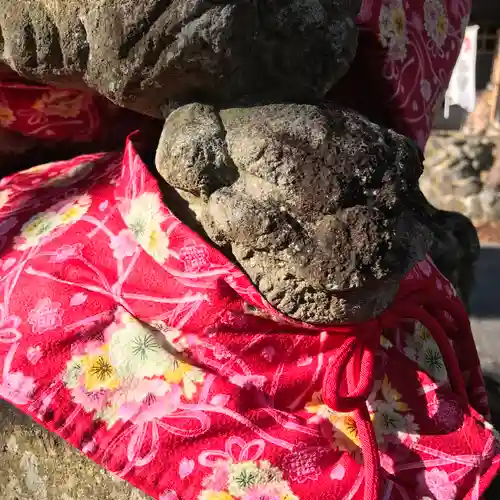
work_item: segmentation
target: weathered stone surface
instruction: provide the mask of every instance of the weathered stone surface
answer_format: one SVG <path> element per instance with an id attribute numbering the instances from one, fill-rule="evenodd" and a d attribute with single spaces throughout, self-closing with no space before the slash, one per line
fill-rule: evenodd
<path id="1" fill-rule="evenodd" d="M 470 218 L 477 224 L 498 220 L 500 216 L 500 189 L 496 189 L 491 179 L 498 139 L 491 135 L 469 136 L 462 133 L 451 134 L 451 135 L 431 137 L 426 150 L 425 170 L 420 180 L 420 187 L 431 203 L 440 209 L 459 212 Z"/>
<path id="2" fill-rule="evenodd" d="M 487 185 L 492 189 L 500 191 L 500 134 L 497 135 L 494 140 L 495 144 L 495 152 L 493 164 L 485 179 Z"/>
<path id="3" fill-rule="evenodd" d="M 79 85 L 83 82 L 116 103 L 155 117 L 164 117 L 175 103 L 198 100 L 214 103 L 232 103 L 243 100 L 276 102 L 309 100 L 323 97 L 327 90 L 345 74 L 356 51 L 357 29 L 354 21 L 362 0 L 261 0 L 220 1 L 198 0 L 20 0 L 0 0 L 0 23 L 3 52 L 1 59 L 27 78 L 50 82 Z"/>
<path id="4" fill-rule="evenodd" d="M 479 256 L 480 247 L 476 229 L 468 218 L 460 213 L 450 211 L 436 210 L 431 209 L 432 221 L 429 226 L 433 233 L 433 243 L 429 253 L 439 269 L 455 287 L 463 301 L 467 306 L 474 284 L 474 265 Z"/>
<path id="5" fill-rule="evenodd" d="M 483 206 L 481 202 L 481 196 L 480 194 L 476 196 L 469 196 L 465 201 L 464 199 L 465 205 L 465 212 L 471 220 L 480 220 L 484 212 L 483 210 Z"/>
<path id="6" fill-rule="evenodd" d="M 485 189 L 481 194 L 481 199 L 484 211 L 486 211 L 491 214 L 491 218 L 496 220 L 500 220 L 500 191 L 492 189 Z"/>
<path id="7" fill-rule="evenodd" d="M 315 323 L 362 320 L 381 312 L 392 300 L 399 280 L 428 249 L 430 234 L 425 225 L 425 202 L 418 189 L 420 167 L 416 150 L 403 136 L 377 126 L 352 111 L 304 105 L 276 105 L 218 110 L 210 106 L 195 103 L 174 111 L 167 119 L 157 152 L 157 168 L 164 179 L 187 199 L 199 222 L 215 243 L 226 249 L 247 273 L 267 299 L 280 310 L 296 318 Z"/>
<path id="8" fill-rule="evenodd" d="M 12 407 L 0 400 L 0 499 L 5 500 L 86 500 L 90 499 L 103 500 L 146 500 L 150 498 L 125 482 L 106 472 L 56 436 L 48 432 Z"/>

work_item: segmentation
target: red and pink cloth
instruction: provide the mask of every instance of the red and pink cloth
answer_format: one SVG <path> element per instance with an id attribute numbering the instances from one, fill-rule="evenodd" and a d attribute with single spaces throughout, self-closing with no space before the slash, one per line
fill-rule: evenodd
<path id="1" fill-rule="evenodd" d="M 0 181 L 0 395 L 84 452 L 90 458 L 160 500 L 206 500 L 435 499 L 479 499 L 500 467 L 500 448 L 496 432 L 487 421 L 488 407 L 479 363 L 466 312 L 448 281 L 439 273 L 429 258 L 417 264 L 403 281 L 393 305 L 377 319 L 361 324 L 317 327 L 293 321 L 274 310 L 235 265 L 176 218 L 164 203 L 157 183 L 137 153 L 132 136 L 121 153 L 88 155 L 23 171 Z M 2 124 L 40 138 L 97 134 L 106 123 L 92 99 L 79 93 L 40 86 L 12 86 L 12 82 L 2 88 Z M 423 6 L 422 25 L 431 44 L 431 27 L 442 29 L 441 7 L 450 14 L 444 26 L 449 33 L 464 27 L 453 9 L 468 11 L 464 2 L 427 2 L 412 2 Z M 380 22 L 406 28 L 408 67 L 413 65 L 416 42 L 412 42 L 408 6 L 401 3 L 404 16 L 393 1 L 387 14 L 385 3 L 370 11 Z M 390 111 L 403 130 L 418 141 L 418 129 L 411 129 L 411 114 L 396 114 L 407 105 L 400 103 Z M 436 82 L 428 75 L 432 96 L 441 93 L 446 78 Z M 388 58 L 402 55 L 379 33 Z M 448 45 L 448 76 L 459 45 Z M 432 3 L 434 15 L 424 17 Z"/>

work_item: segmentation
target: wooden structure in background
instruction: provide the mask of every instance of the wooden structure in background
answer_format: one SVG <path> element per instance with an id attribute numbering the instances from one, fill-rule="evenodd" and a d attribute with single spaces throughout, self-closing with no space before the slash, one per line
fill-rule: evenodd
<path id="1" fill-rule="evenodd" d="M 492 88 L 492 104 L 490 112 L 490 124 L 496 127 L 500 127 L 500 29 L 497 33 L 497 44 L 495 57 L 493 62 L 493 66 L 490 80 Z"/>
<path id="2" fill-rule="evenodd" d="M 497 31 L 496 50 L 493 60 L 492 69 L 489 82 L 487 86 L 478 96 L 475 109 L 468 116 L 463 126 L 463 132 L 467 134 L 477 135 L 488 134 L 492 133 L 496 136 L 497 131 L 500 132 L 500 30 Z"/>
<path id="3" fill-rule="evenodd" d="M 492 69 L 491 78 L 492 98 L 489 123 L 491 130 L 500 131 L 500 29 L 497 33 L 497 47 Z M 496 190 L 500 189 L 500 133 L 499 133 L 496 140 L 495 160 L 488 174 L 486 182 L 489 187 Z"/>

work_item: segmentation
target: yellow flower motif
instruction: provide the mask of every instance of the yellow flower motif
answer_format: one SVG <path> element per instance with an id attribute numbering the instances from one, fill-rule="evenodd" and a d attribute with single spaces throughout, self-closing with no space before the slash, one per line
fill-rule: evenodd
<path id="1" fill-rule="evenodd" d="M 337 448 L 344 451 L 353 452 L 357 450 L 360 446 L 360 442 L 356 424 L 352 414 L 336 412 L 327 406 L 323 401 L 320 393 L 315 393 L 310 403 L 306 404 L 306 411 L 317 415 L 321 418 L 327 420 L 331 423 L 334 441 Z"/>
<path id="2" fill-rule="evenodd" d="M 81 200 L 77 203 L 68 206 L 63 208 L 59 214 L 61 224 L 69 224 L 74 222 L 80 219 L 88 210 L 90 204 L 90 200 L 84 199 L 86 200 Z"/>
<path id="3" fill-rule="evenodd" d="M 19 246 L 22 251 L 36 245 L 42 237 L 47 235 L 58 226 L 59 221 L 57 212 L 49 212 L 40 213 L 34 216 L 23 225 L 20 232 L 20 236 L 25 239 L 24 244 Z"/>
<path id="4" fill-rule="evenodd" d="M 403 401 L 400 393 L 391 385 L 387 376 L 381 380 L 377 380 L 367 402 L 378 443 L 385 443 L 388 436 L 406 436 L 415 434 L 418 428 L 407 404 Z"/>
<path id="5" fill-rule="evenodd" d="M 109 358 L 107 346 L 104 346 L 98 353 L 86 355 L 81 359 L 80 363 L 84 371 L 84 382 L 85 386 L 88 391 L 94 391 L 102 389 L 117 389 L 120 385 L 120 381 L 117 375 L 116 371 Z"/>
<path id="6" fill-rule="evenodd" d="M 424 7 L 424 27 L 430 37 L 438 48 L 442 48 L 448 35 L 449 24 L 445 4 L 440 0 L 425 0 Z"/>
<path id="7" fill-rule="evenodd" d="M 62 90 L 53 90 L 45 94 L 33 104 L 33 109 L 47 116 L 58 116 L 64 118 L 76 118 L 82 111 L 84 95 L 78 91 Z"/>
<path id="8" fill-rule="evenodd" d="M 400 7 L 401 8 L 395 8 L 391 10 L 392 23 L 396 37 L 401 37 L 405 35 L 406 21 L 404 10 Z"/>
<path id="9" fill-rule="evenodd" d="M 400 412 L 406 412 L 409 410 L 408 405 L 401 400 L 401 394 L 392 387 L 388 379 L 387 375 L 385 375 L 382 384 L 381 391 L 387 403 L 388 403 L 396 410 Z"/>
<path id="10" fill-rule="evenodd" d="M 430 333 L 420 322 L 416 322 L 415 325 L 415 333 L 420 339 L 424 341 L 428 340 L 432 340 L 432 337 Z"/>
<path id="11" fill-rule="evenodd" d="M 382 348 L 389 349 L 393 347 L 392 341 L 391 343 L 386 337 L 382 335 L 380 338 L 380 344 Z"/>
<path id="12" fill-rule="evenodd" d="M 329 419 L 334 428 L 334 433 L 337 444 L 342 448 L 346 449 L 350 452 L 353 448 L 353 444 L 356 447 L 360 447 L 360 442 L 357 427 L 354 418 L 351 414 L 343 414 L 337 413 Z"/>
<path id="13" fill-rule="evenodd" d="M 312 399 L 310 402 L 306 403 L 305 407 L 306 411 L 310 413 L 315 414 L 324 419 L 328 419 L 333 412 L 323 401 L 322 397 L 320 392 L 315 392 L 312 397 Z"/>
<path id="14" fill-rule="evenodd" d="M 7 127 L 13 123 L 16 119 L 14 114 L 10 108 L 4 106 L 0 106 L 0 125 L 3 127 Z"/>
<path id="15" fill-rule="evenodd" d="M 168 254 L 168 249 L 169 241 L 167 235 L 163 232 L 159 226 L 157 227 L 151 227 L 148 232 L 147 242 L 145 247 L 147 252 L 158 262 L 164 262 Z"/>
<path id="16" fill-rule="evenodd" d="M 166 382 L 174 384 L 182 384 L 182 391 L 187 399 L 191 399 L 197 391 L 197 384 L 201 384 L 204 379 L 204 372 L 198 368 L 183 361 L 179 361 L 177 358 L 173 357 L 172 367 L 165 372 L 164 377 Z"/>
<path id="17" fill-rule="evenodd" d="M 5 189 L 0 191 L 0 211 L 8 202 L 10 197 L 11 191 L 7 189 Z"/>
<path id="18" fill-rule="evenodd" d="M 16 249 L 25 250 L 38 244 L 41 239 L 58 227 L 70 224 L 80 219 L 88 210 L 91 201 L 89 196 L 85 195 L 75 202 L 69 202 L 57 211 L 53 210 L 37 214 L 25 223 L 21 229 L 20 234 L 21 240 L 25 240 L 20 244 L 16 244 Z"/>
<path id="19" fill-rule="evenodd" d="M 24 170 L 20 173 L 23 175 L 35 174 L 42 173 L 46 172 L 52 168 L 56 163 L 52 162 L 51 163 L 47 163 L 35 166 L 28 169 Z"/>
<path id="20" fill-rule="evenodd" d="M 172 383 L 179 384 L 184 378 L 186 374 L 188 374 L 193 367 L 183 361 L 179 361 L 175 360 L 173 369 L 166 371 L 164 377 L 167 382 Z"/>
<path id="21" fill-rule="evenodd" d="M 233 496 L 226 492 L 221 491 L 219 492 L 211 490 L 205 490 L 207 491 L 203 491 L 199 497 L 199 500 L 234 500 Z"/>
<path id="22" fill-rule="evenodd" d="M 129 209 L 124 215 L 124 220 L 138 242 L 144 249 L 149 254 L 159 263 L 163 263 L 169 255 L 169 241 L 168 237 L 161 228 L 161 223 L 165 220 L 165 216 L 161 213 L 161 202 L 158 194 L 154 193 L 144 193 L 131 201 Z"/>
<path id="23" fill-rule="evenodd" d="M 442 36 L 446 36 L 448 31 L 448 21 L 446 16 L 441 14 L 438 18 L 437 23 L 437 30 L 441 37 Z"/>
<path id="24" fill-rule="evenodd" d="M 407 25 L 405 13 L 403 6 L 402 0 L 385 0 L 381 8 L 379 20 L 379 35 L 382 46 L 387 48 L 391 59 L 399 60 L 401 61 L 405 59 L 407 50 Z"/>

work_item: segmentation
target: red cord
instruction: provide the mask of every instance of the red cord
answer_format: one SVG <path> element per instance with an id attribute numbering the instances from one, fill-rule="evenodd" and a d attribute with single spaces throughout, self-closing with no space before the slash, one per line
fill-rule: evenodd
<path id="1" fill-rule="evenodd" d="M 365 479 L 364 484 L 364 500 L 378 500 L 380 496 L 380 467 L 379 452 L 375 433 L 366 402 L 374 386 L 375 356 L 380 346 L 380 339 L 384 329 L 394 328 L 403 321 L 409 319 L 420 322 L 429 332 L 440 349 L 452 388 L 459 396 L 465 407 L 469 406 L 464 380 L 452 345 L 446 331 L 434 316 L 438 316 L 442 320 L 442 311 L 449 312 L 458 328 L 457 332 L 470 329 L 470 323 L 466 312 L 460 304 L 434 296 L 427 291 L 416 290 L 398 298 L 393 305 L 378 318 L 350 329 L 337 330 L 337 334 L 350 332 L 348 338 L 343 343 L 325 375 L 322 390 L 324 402 L 334 411 L 344 413 L 352 412 L 356 423 L 362 453 Z M 360 366 L 360 373 L 357 383 L 351 380 L 346 384 L 349 369 L 355 366 Z"/>

